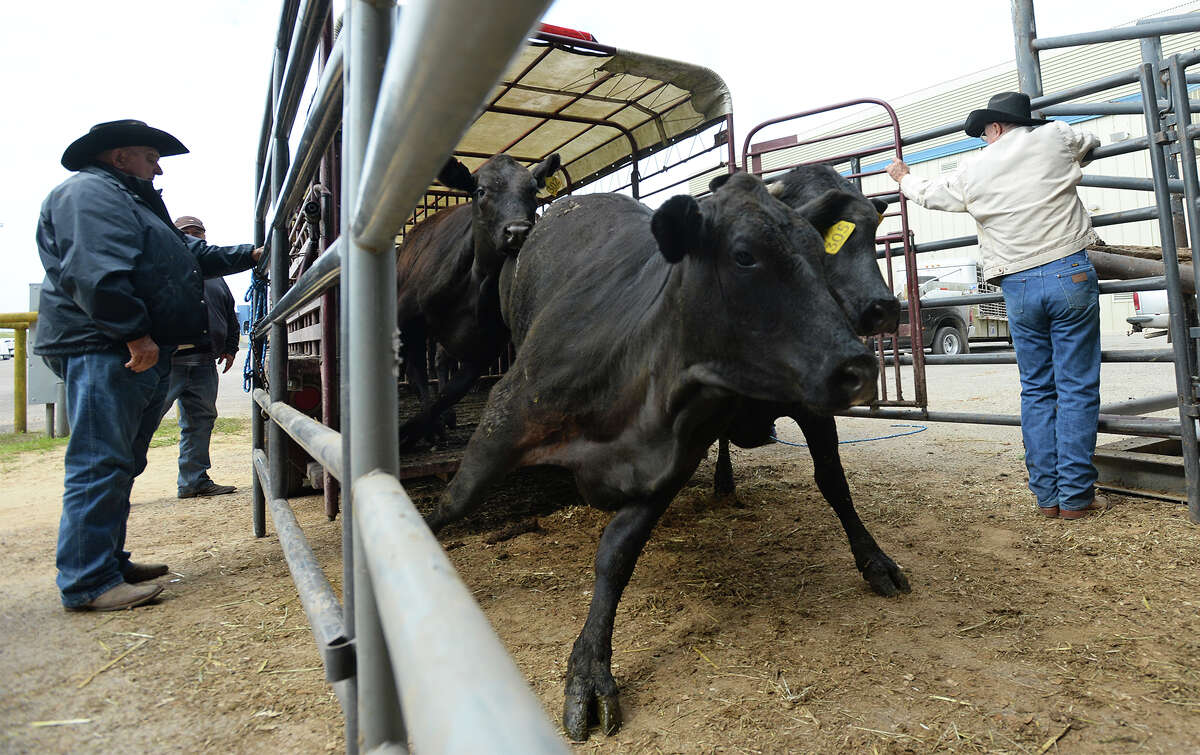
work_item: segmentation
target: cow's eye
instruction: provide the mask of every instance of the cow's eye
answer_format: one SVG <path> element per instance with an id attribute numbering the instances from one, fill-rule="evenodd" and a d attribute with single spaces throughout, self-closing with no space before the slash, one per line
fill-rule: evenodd
<path id="1" fill-rule="evenodd" d="M 477 199 L 482 199 L 487 194 L 485 187 L 477 187 L 474 193 Z"/>
<path id="2" fill-rule="evenodd" d="M 755 266 L 757 262 L 753 255 L 747 252 L 738 250 L 733 255 L 733 256 L 736 263 L 741 267 L 750 268 Z"/>

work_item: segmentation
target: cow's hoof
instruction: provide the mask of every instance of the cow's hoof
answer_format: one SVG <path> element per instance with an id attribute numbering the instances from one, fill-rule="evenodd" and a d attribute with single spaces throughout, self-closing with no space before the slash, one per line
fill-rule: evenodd
<path id="1" fill-rule="evenodd" d="M 564 730 L 572 740 L 582 742 L 588 739 L 590 720 L 596 720 L 602 733 L 607 736 L 614 734 L 619 730 L 622 722 L 619 698 L 615 695 L 567 694 L 564 704 L 563 721 Z"/>
<path id="2" fill-rule="evenodd" d="M 416 446 L 425 436 L 422 423 L 413 420 L 409 420 L 401 425 L 398 435 L 399 439 L 399 447 L 403 450 L 409 450 Z"/>
<path id="3" fill-rule="evenodd" d="M 429 433 L 429 439 L 432 444 L 443 444 L 447 442 L 448 438 L 448 425 L 440 419 L 433 423 Z"/>
<path id="4" fill-rule="evenodd" d="M 714 482 L 714 497 L 718 500 L 725 500 L 736 497 L 736 488 L 731 478 L 727 480 L 717 477 Z"/>
<path id="5" fill-rule="evenodd" d="M 871 557 L 860 569 L 864 578 L 876 594 L 886 597 L 892 597 L 902 593 L 910 593 L 911 589 L 907 578 L 899 566 L 889 557 L 881 551 Z"/>

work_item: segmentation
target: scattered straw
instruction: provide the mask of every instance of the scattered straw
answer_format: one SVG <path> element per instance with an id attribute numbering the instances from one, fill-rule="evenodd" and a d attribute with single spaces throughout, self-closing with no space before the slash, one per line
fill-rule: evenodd
<path id="1" fill-rule="evenodd" d="M 1060 740 L 1064 737 L 1071 728 L 1072 724 L 1068 722 L 1064 728 L 1057 735 L 1046 741 L 1038 751 L 1038 755 L 1042 755 L 1050 749 Z"/>
<path id="2" fill-rule="evenodd" d="M 928 695 L 932 699 L 953 703 L 964 706 L 973 707 L 973 703 L 950 697 L 935 695 Z"/>
<path id="3" fill-rule="evenodd" d="M 77 685 L 77 689 L 81 689 L 87 685 L 97 676 L 115 665 L 127 656 L 147 643 L 148 639 L 143 639 L 138 642 L 100 668 L 95 671 L 85 679 Z"/>
<path id="4" fill-rule="evenodd" d="M 711 665 L 712 665 L 714 669 L 719 669 L 719 666 L 716 664 L 697 647 L 693 646 L 693 650 L 705 661 Z"/>
<path id="5" fill-rule="evenodd" d="M 89 718 L 84 718 L 80 719 L 51 720 L 41 721 L 35 721 L 28 724 L 33 727 L 50 727 L 76 725 L 86 724 L 93 721 Z"/>
<path id="6" fill-rule="evenodd" d="M 311 667 L 268 671 L 261 672 L 265 674 L 285 674 L 307 672 L 320 670 L 324 667 L 320 666 Z"/>

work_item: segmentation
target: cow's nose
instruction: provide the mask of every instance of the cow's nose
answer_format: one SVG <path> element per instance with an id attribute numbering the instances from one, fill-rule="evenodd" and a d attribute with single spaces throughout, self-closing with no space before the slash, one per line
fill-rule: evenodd
<path id="1" fill-rule="evenodd" d="M 520 247 L 524 242 L 526 237 L 531 229 L 532 224 L 527 222 L 522 221 L 508 224 L 504 230 L 504 241 L 506 248 L 512 249 Z"/>
<path id="2" fill-rule="evenodd" d="M 831 379 L 831 392 L 846 405 L 854 405 L 867 402 L 874 396 L 874 383 L 877 376 L 877 368 L 874 358 L 866 354 L 853 357 L 844 361 L 835 369 Z"/>
<path id="3" fill-rule="evenodd" d="M 878 299 L 869 303 L 860 314 L 856 329 L 859 335 L 865 336 L 883 332 L 894 332 L 898 325 L 900 310 L 900 304 L 894 296 L 886 299 Z"/>

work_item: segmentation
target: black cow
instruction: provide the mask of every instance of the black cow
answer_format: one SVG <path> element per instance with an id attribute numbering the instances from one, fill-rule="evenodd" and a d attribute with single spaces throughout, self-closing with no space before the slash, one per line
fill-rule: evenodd
<path id="1" fill-rule="evenodd" d="M 829 289 L 860 336 L 896 329 L 900 305 L 883 280 L 875 256 L 875 232 L 887 204 L 879 200 L 870 200 L 831 167 L 811 164 L 791 170 L 769 187 L 770 192 L 785 204 L 803 214 L 821 233 L 836 236 L 821 253 L 822 266 Z M 733 495 L 734 486 L 728 442 L 747 448 L 772 442 L 773 420 L 784 415 L 795 419 L 805 436 L 814 465 L 814 477 L 821 492 L 836 513 L 846 532 L 858 569 L 875 593 L 889 597 L 910 590 L 909 582 L 896 563 L 881 550 L 856 513 L 840 459 L 835 419 L 799 402 L 749 402 L 728 435 L 720 439 L 714 481 L 717 496 Z M 843 225 L 835 230 L 836 223 L 852 223 L 853 229 Z M 713 187 L 719 186 L 725 177 L 713 181 Z"/>
<path id="2" fill-rule="evenodd" d="M 510 339 L 501 318 L 497 293 L 498 275 L 505 260 L 517 255 L 535 221 L 536 193 L 561 165 L 557 152 L 528 170 L 508 155 L 494 155 L 473 176 L 461 163 L 451 158 L 437 178 L 448 187 L 467 192 L 472 201 L 438 213 L 411 229 L 397 253 L 398 297 L 397 315 L 402 337 L 407 379 L 420 395 L 423 410 L 400 427 L 401 445 L 409 445 L 441 428 L 440 416 L 466 393 L 490 363 L 500 355 Z M 431 338 L 462 364 L 450 382 L 440 385 L 435 397 L 429 391 L 426 363 L 426 338 Z"/>
<path id="3" fill-rule="evenodd" d="M 804 218 L 770 196 L 759 179 L 740 173 L 704 201 L 676 195 L 655 212 L 619 194 L 566 198 L 549 207 L 516 260 L 505 265 L 501 277 L 501 304 L 517 348 L 516 360 L 494 388 L 460 466 L 428 524 L 436 531 L 478 506 L 488 486 L 516 465 L 549 464 L 570 468 L 587 503 L 616 512 L 601 538 L 595 562 L 596 580 L 591 609 L 568 663 L 563 721 L 567 734 L 578 741 L 587 738 L 589 708 L 596 705 L 602 730 L 610 734 L 621 725 L 617 687 L 610 670 L 613 623 L 617 604 L 655 523 L 719 435 L 727 431 L 749 402 L 799 402 L 829 413 L 871 398 L 877 368 L 866 347 L 856 339 L 813 262 L 822 238 Z"/>

